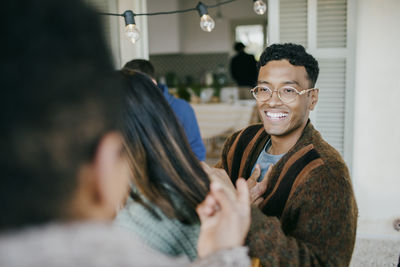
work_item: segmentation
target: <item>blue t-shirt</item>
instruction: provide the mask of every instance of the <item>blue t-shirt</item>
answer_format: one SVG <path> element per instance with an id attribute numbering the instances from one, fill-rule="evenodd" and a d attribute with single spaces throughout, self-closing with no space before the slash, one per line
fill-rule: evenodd
<path id="1" fill-rule="evenodd" d="M 163 91 L 163 93 L 170 106 L 174 112 L 184 130 L 190 146 L 192 150 L 197 157 L 200 161 L 204 161 L 206 157 L 206 149 L 200 134 L 200 130 L 197 121 L 196 116 L 193 109 L 188 102 L 182 99 L 176 98 L 172 95 L 168 93 L 168 88 L 164 84 L 159 84 L 159 86 Z"/>
<path id="2" fill-rule="evenodd" d="M 257 160 L 253 167 L 252 172 L 252 174 L 257 163 L 258 165 L 259 163 L 261 170 L 261 174 L 258 180 L 259 183 L 264 177 L 268 169 L 271 164 L 276 164 L 286 153 L 281 154 L 279 155 L 275 155 L 267 153 L 267 151 L 271 145 L 271 143 L 270 139 L 269 139 L 264 148 L 260 154 Z"/>

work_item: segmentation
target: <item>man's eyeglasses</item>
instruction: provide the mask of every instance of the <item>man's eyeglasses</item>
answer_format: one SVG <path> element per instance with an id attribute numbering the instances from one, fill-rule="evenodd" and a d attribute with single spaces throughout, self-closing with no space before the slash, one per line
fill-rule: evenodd
<path id="1" fill-rule="evenodd" d="M 257 86 L 251 90 L 251 92 L 254 98 L 258 101 L 265 101 L 269 100 L 272 96 L 273 92 L 277 92 L 277 94 L 280 100 L 285 103 L 289 103 L 295 100 L 298 95 L 302 95 L 310 91 L 314 90 L 318 90 L 318 88 L 315 88 L 305 89 L 299 92 L 297 89 L 291 86 L 284 86 L 276 90 L 271 90 L 269 87 L 265 86 Z"/>

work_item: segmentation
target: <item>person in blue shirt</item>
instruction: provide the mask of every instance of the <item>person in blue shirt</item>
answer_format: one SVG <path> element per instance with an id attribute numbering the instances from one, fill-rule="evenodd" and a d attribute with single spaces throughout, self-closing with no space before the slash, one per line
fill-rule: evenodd
<path id="1" fill-rule="evenodd" d="M 191 107 L 189 103 L 184 100 L 175 97 L 168 92 L 168 87 L 163 84 L 158 84 L 158 86 L 162 91 L 165 97 L 175 114 L 184 130 L 189 143 L 192 150 L 196 156 L 200 161 L 205 161 L 206 155 L 206 150 L 200 134 L 200 132 L 196 117 L 192 107 Z M 152 79 L 155 84 L 157 84 L 155 77 L 155 70 L 153 66 L 150 61 L 143 59 L 135 59 L 126 63 L 123 68 L 124 69 L 139 71 L 147 75 Z"/>

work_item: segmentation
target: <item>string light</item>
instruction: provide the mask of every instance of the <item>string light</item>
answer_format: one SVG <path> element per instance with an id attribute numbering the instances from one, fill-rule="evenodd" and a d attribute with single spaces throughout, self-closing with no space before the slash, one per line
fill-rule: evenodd
<path id="1" fill-rule="evenodd" d="M 253 8 L 256 14 L 261 15 L 262 15 L 266 12 L 267 8 L 267 5 L 261 0 L 253 0 L 254 4 Z"/>
<path id="2" fill-rule="evenodd" d="M 201 29 L 207 32 L 211 32 L 215 26 L 215 21 L 210 17 L 208 13 L 208 9 L 218 7 L 225 4 L 236 1 L 237 0 L 225 0 L 227 1 L 218 2 L 213 5 L 206 5 L 199 1 L 195 8 L 191 8 L 180 10 L 162 12 L 146 13 L 136 14 L 130 10 L 125 11 L 123 14 L 107 13 L 98 13 L 101 15 L 120 16 L 124 17 L 125 21 L 125 33 L 127 37 L 131 42 L 135 44 L 140 38 L 140 32 L 136 25 L 135 20 L 135 16 L 144 16 L 161 15 L 181 13 L 192 11 L 198 11 L 200 18 L 200 25 Z M 261 0 L 253 0 L 254 4 L 253 8 L 256 14 L 262 15 L 266 12 L 267 8 L 266 4 Z"/>
<path id="3" fill-rule="evenodd" d="M 128 10 L 129 11 L 125 11 L 123 14 L 125 21 L 125 33 L 128 39 L 134 44 L 140 39 L 140 32 L 137 28 L 134 17 L 134 13 L 132 11 Z"/>
<path id="4" fill-rule="evenodd" d="M 210 32 L 214 29 L 215 25 L 215 24 L 214 20 L 208 15 L 207 7 L 201 2 L 200 1 L 196 7 L 200 16 L 200 26 L 203 31 Z"/>

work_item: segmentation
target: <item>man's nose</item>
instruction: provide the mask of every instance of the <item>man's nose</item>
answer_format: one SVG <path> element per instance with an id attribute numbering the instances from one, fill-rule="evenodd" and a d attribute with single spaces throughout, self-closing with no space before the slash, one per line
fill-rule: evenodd
<path id="1" fill-rule="evenodd" d="M 272 91 L 272 94 L 270 98 L 267 102 L 268 105 L 272 107 L 282 105 L 282 102 L 278 95 L 278 91 L 277 90 L 273 90 L 275 91 Z"/>

